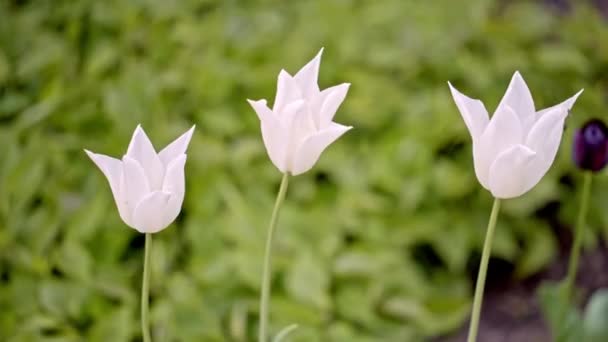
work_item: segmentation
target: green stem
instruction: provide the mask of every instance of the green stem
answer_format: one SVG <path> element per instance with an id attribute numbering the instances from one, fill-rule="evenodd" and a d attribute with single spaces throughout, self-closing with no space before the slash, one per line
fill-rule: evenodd
<path id="1" fill-rule="evenodd" d="M 149 268 L 150 260 L 150 254 L 152 239 L 151 233 L 145 233 L 145 243 L 144 266 L 142 283 L 141 306 L 141 323 L 143 339 L 144 342 L 151 342 L 151 338 L 149 328 L 149 280 L 150 272 Z"/>
<path id="2" fill-rule="evenodd" d="M 585 172 L 584 181 L 581 197 L 581 202 L 575 229 L 575 237 L 569 259 L 569 263 L 568 272 L 565 281 L 565 295 L 569 298 L 571 297 L 576 277 L 584 232 L 585 221 L 587 213 L 592 180 L 592 172 L 590 171 Z"/>
<path id="3" fill-rule="evenodd" d="M 268 311 L 271 280 L 271 272 L 272 248 L 279 211 L 282 203 L 285 197 L 288 185 L 288 180 L 289 176 L 286 171 L 283 176 L 272 214 L 268 230 L 268 234 L 266 242 L 264 261 L 260 304 L 259 331 L 258 342 L 266 342 L 268 338 Z"/>
<path id="4" fill-rule="evenodd" d="M 500 208 L 500 199 L 495 198 L 488 225 L 478 273 L 474 298 L 472 314 L 470 324 L 467 342 L 475 342 L 477 336 L 484 290 L 487 272 L 488 264 L 491 252 L 492 244 L 497 218 Z"/>

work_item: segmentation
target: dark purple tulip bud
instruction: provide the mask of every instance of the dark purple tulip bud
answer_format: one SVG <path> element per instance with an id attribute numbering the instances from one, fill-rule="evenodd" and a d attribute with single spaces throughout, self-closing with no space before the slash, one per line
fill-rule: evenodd
<path id="1" fill-rule="evenodd" d="M 573 157 L 575 164 L 580 168 L 586 170 L 590 170 L 594 172 L 600 171 L 608 163 L 608 129 L 602 120 L 598 119 L 591 119 L 585 123 L 581 129 L 577 131 L 574 138 Z"/>

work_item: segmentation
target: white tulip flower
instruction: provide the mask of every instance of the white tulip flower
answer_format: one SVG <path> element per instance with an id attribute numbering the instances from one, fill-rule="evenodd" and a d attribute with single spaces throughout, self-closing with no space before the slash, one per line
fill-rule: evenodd
<path id="1" fill-rule="evenodd" d="M 138 125 L 132 137 L 126 153 L 121 160 L 84 150 L 88 155 L 101 170 L 107 178 L 121 218 L 129 226 L 142 233 L 155 233 L 161 231 L 174 221 L 181 209 L 185 192 L 185 179 L 184 170 L 186 159 L 185 153 L 191 139 L 194 130 L 194 126 L 170 144 L 157 154 L 152 144 L 142 128 Z"/>
<path id="2" fill-rule="evenodd" d="M 314 166 L 323 151 L 333 142 L 352 127 L 339 124 L 332 121 L 337 110 L 347 94 L 350 84 L 345 83 L 325 89 L 321 91 L 317 83 L 321 56 L 323 49 L 293 77 L 283 69 L 279 74 L 276 96 L 272 110 L 267 105 L 267 100 L 256 101 L 248 100 L 260 119 L 263 139 L 267 152 L 272 162 L 281 172 L 296 175 L 306 172 Z"/>
<path id="3" fill-rule="evenodd" d="M 482 102 L 463 95 L 448 82 L 452 95 L 469 131 L 473 141 L 474 169 L 479 182 L 497 198 L 513 198 L 524 194 L 537 184 L 553 163 L 560 143 L 566 117 L 582 90 L 562 103 L 536 112 L 530 91 L 519 72 L 515 72 L 507 90 L 491 120 Z"/>

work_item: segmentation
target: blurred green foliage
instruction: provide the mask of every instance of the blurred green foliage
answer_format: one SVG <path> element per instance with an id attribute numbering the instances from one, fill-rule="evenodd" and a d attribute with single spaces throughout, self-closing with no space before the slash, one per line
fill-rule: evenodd
<path id="1" fill-rule="evenodd" d="M 246 341 L 255 335 L 259 287 L 265 231 L 280 176 L 267 157 L 260 136 L 258 119 L 245 99 L 274 98 L 276 77 L 281 68 L 294 72 L 325 46 L 320 79 L 322 87 L 350 81 L 352 87 L 336 121 L 356 127 L 328 149 L 313 170 L 294 179 L 279 223 L 271 313 L 272 331 L 297 321 L 301 327 L 289 337 L 291 341 L 417 341 L 453 330 L 467 318 L 471 297 L 470 271 L 476 269 L 491 202 L 490 195 L 478 185 L 472 167 L 470 138 L 447 89 L 448 79 L 465 94 L 483 99 L 492 112 L 516 69 L 523 73 L 540 108 L 552 105 L 585 88 L 568 122 L 563 145 L 553 168 L 537 187 L 522 198 L 506 201 L 497 228 L 494 256 L 514 263 L 517 277 L 539 271 L 554 255 L 557 246 L 549 224 L 571 224 L 577 204 L 574 199 L 580 175 L 569 162 L 572 130 L 590 116 L 604 117 L 608 74 L 608 26 L 597 11 L 582 1 L 566 13 L 533 1 L 277 0 L 242 1 L 230 0 L 110 0 L 16 1 L 0 1 L 0 341 L 127 341 L 139 339 L 139 296 L 144 238 L 120 222 L 106 180 L 81 149 L 122 156 L 134 127 L 140 122 L 159 148 L 195 123 L 198 127 L 188 153 L 186 198 L 182 214 L 173 226 L 155 236 L 151 289 L 153 336 L 160 341 Z M 605 177 L 596 177 L 589 227 L 607 227 L 608 213 L 600 205 L 608 202 Z M 560 204 L 558 213 L 546 221 L 534 213 L 552 203 Z"/>

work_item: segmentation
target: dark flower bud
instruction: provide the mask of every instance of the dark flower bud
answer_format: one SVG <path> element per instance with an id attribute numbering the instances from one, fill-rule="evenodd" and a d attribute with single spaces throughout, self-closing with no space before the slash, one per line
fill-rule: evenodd
<path id="1" fill-rule="evenodd" d="M 605 166 L 608 161 L 608 129 L 602 120 L 598 119 L 591 119 L 585 123 L 581 129 L 577 131 L 574 138 L 573 157 L 575 164 L 580 168 L 586 170 L 590 170 L 594 172 L 600 171 Z"/>

